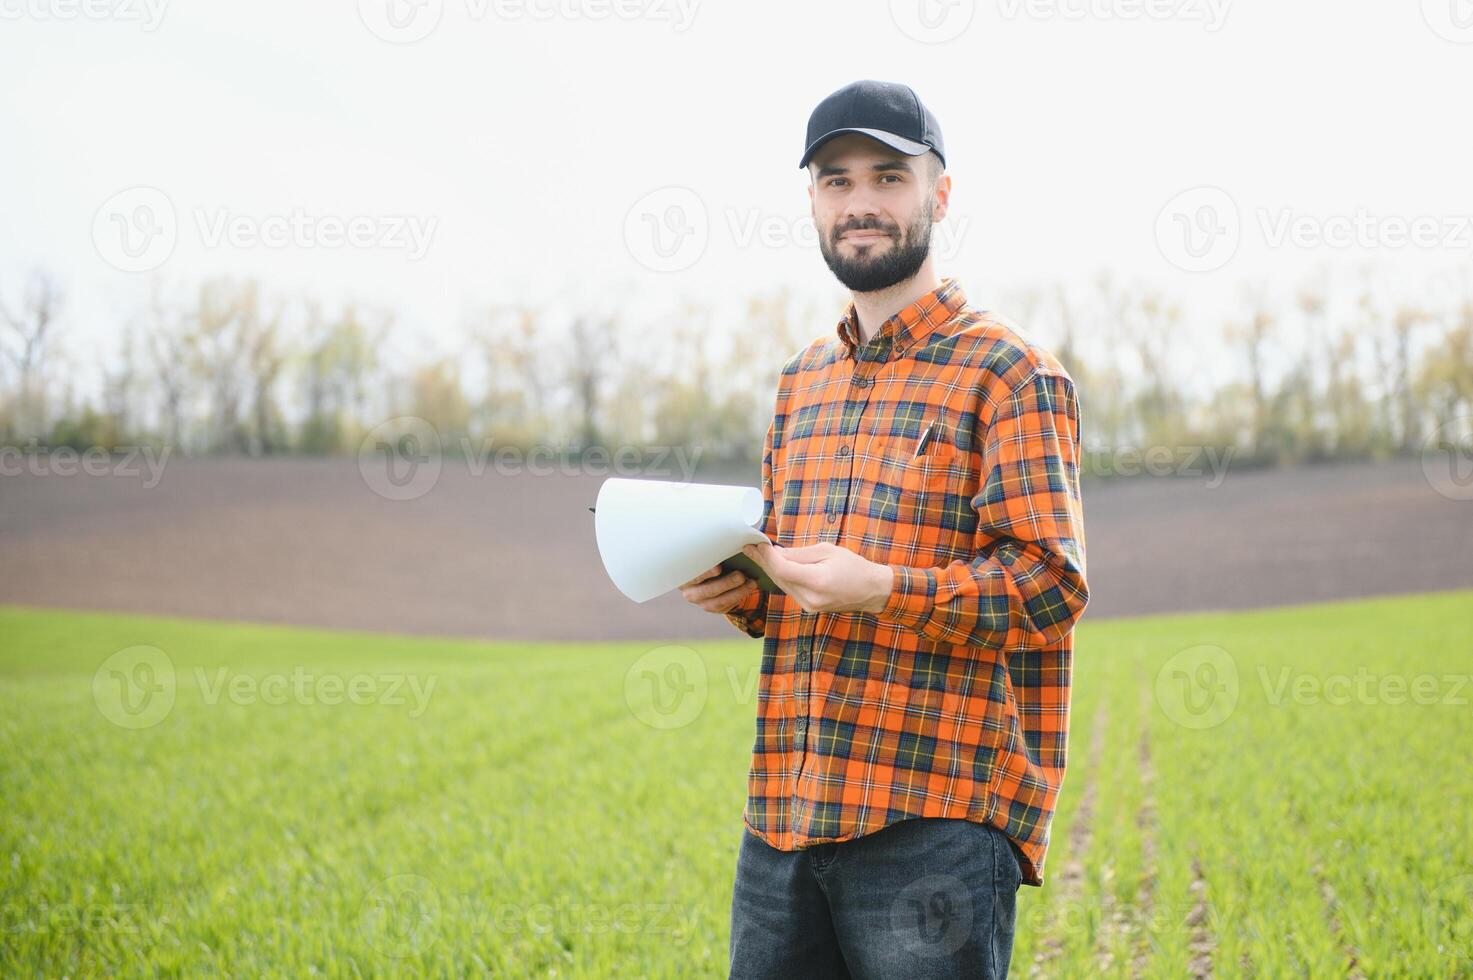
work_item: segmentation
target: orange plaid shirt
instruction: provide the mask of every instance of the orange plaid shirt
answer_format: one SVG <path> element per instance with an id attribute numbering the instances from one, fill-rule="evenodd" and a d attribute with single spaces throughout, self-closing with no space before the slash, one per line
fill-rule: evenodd
<path id="1" fill-rule="evenodd" d="M 968 308 L 960 284 L 951 279 L 886 321 L 867 343 L 861 343 L 852 303 L 832 337 L 819 338 L 785 363 L 762 458 L 763 531 L 780 546 L 835 543 L 892 568 L 895 586 L 882 612 L 812 613 L 784 595 L 754 594 L 725 615 L 747 635 L 764 638 L 754 744 L 744 821 L 759 838 L 782 851 L 855 838 L 910 817 L 963 818 L 1000 827 L 1025 855 L 1024 881 L 1041 886 L 1050 825 L 1066 763 L 1073 627 L 1088 602 L 1079 472 L 1079 416 L 1073 381 L 1057 360 L 991 316 Z M 921 432 L 935 422 L 923 451 L 914 456 Z"/>

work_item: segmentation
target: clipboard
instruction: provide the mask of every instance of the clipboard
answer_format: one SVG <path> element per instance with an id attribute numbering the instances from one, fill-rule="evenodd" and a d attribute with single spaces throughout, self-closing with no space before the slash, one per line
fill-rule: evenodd
<path id="1" fill-rule="evenodd" d="M 786 594 L 755 561 L 744 553 L 739 553 L 719 563 L 723 574 L 735 570 L 739 570 L 755 581 L 759 589 L 769 593 L 781 595 Z"/>
<path id="2" fill-rule="evenodd" d="M 720 573 L 725 574 L 735 570 L 740 570 L 749 578 L 755 581 L 759 589 L 771 594 L 786 595 L 785 591 L 780 588 L 760 565 L 744 553 L 739 552 L 720 562 Z M 586 509 L 596 514 L 596 508 L 591 506 Z"/>

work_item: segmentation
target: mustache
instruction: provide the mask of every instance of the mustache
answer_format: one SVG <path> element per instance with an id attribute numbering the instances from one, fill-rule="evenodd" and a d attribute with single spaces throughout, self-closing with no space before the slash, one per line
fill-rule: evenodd
<path id="1" fill-rule="evenodd" d="M 886 224 L 881 222 L 877 219 L 859 219 L 846 224 L 834 226 L 831 237 L 836 240 L 844 234 L 850 231 L 861 230 L 880 230 L 893 237 L 899 232 L 899 225 L 894 223 Z"/>

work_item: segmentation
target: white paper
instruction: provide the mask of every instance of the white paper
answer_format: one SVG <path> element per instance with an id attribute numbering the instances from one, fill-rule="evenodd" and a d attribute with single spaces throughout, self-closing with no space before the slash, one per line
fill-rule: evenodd
<path id="1" fill-rule="evenodd" d="M 595 526 L 598 548 L 607 572 L 620 591 L 635 602 L 646 602 L 689 581 L 699 573 L 740 552 L 743 545 L 768 540 L 758 528 L 765 503 L 760 489 L 748 487 L 609 477 L 601 486 L 595 506 Z"/>

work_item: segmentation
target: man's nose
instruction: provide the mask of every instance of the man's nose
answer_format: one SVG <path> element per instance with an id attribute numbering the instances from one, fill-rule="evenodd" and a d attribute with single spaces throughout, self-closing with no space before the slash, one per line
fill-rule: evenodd
<path id="1" fill-rule="evenodd" d="M 847 196 L 843 218 L 849 220 L 871 217 L 878 217 L 879 213 L 877 198 L 869 191 L 863 188 L 857 188 Z"/>

